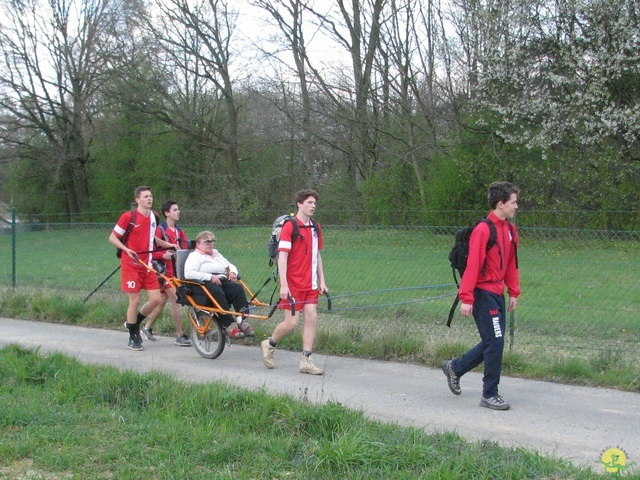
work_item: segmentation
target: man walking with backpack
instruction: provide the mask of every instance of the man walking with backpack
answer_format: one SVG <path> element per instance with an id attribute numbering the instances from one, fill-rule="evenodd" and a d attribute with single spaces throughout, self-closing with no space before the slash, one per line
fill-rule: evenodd
<path id="1" fill-rule="evenodd" d="M 296 215 L 282 226 L 278 248 L 278 258 L 277 262 L 280 281 L 280 309 L 284 309 L 284 320 L 276 326 L 270 338 L 264 340 L 261 344 L 264 365 L 270 369 L 275 368 L 274 353 L 277 342 L 296 328 L 302 311 L 304 317 L 302 336 L 303 355 L 300 362 L 300 372 L 315 375 L 321 375 L 325 372 L 313 364 L 311 357 L 317 321 L 317 311 L 318 295 L 329 291 L 325 283 L 321 253 L 323 246 L 322 233 L 318 224 L 312 220 L 319 196 L 315 190 L 306 189 L 295 193 L 295 201 L 298 209 Z M 292 298 L 294 303 L 295 314 L 292 314 L 290 304 Z M 295 228 L 292 222 L 296 222 L 298 234 L 294 235 Z"/>
<path id="2" fill-rule="evenodd" d="M 467 318 L 473 314 L 481 339 L 478 344 L 459 358 L 442 362 L 442 369 L 447 378 L 450 390 L 456 395 L 461 395 L 460 377 L 484 362 L 483 390 L 480 406 L 497 410 L 506 410 L 511 407 L 499 394 L 498 389 L 501 373 L 506 321 L 506 313 L 514 310 L 520 293 L 519 276 L 517 264 L 517 231 L 514 225 L 509 223 L 516 213 L 518 188 L 507 182 L 495 182 L 490 185 L 487 198 L 491 211 L 487 218 L 495 227 L 497 233 L 495 244 L 487 249 L 490 236 L 490 228 L 487 222 L 479 222 L 472 232 L 470 238 L 467 265 L 462 277 L 458 294 L 461 302 L 460 313 Z M 506 287 L 509 297 L 508 305 L 506 305 L 504 293 Z"/>
<path id="3" fill-rule="evenodd" d="M 171 310 L 171 315 L 176 331 L 176 337 L 175 344 L 179 346 L 191 346 L 192 342 L 183 331 L 181 312 L 181 305 L 177 303 L 177 296 L 171 285 L 165 285 L 160 279 L 161 301 L 147 317 L 145 325 L 141 327 L 141 332 L 148 341 L 157 341 L 153 331 L 153 325 L 164 309 L 166 303 L 170 300 Z M 189 243 L 186 234 L 177 224 L 180 218 L 180 210 L 176 201 L 168 200 L 162 206 L 162 212 L 165 218 L 159 227 L 163 234 L 163 239 L 170 243 L 179 245 L 181 249 L 188 249 Z M 154 260 L 160 260 L 165 268 L 165 276 L 170 277 L 175 276 L 175 250 L 157 252 L 153 256 Z"/>
<path id="4" fill-rule="evenodd" d="M 140 186 L 134 190 L 134 196 L 137 207 L 130 211 L 123 213 L 114 227 L 109 238 L 110 243 L 122 251 L 120 256 L 121 268 L 121 290 L 128 295 L 128 305 L 125 326 L 129 332 L 129 339 L 128 348 L 135 351 L 140 351 L 144 350 L 140 333 L 140 325 L 144 320 L 156 307 L 160 303 L 161 297 L 157 276 L 143 265 L 151 265 L 152 253 L 156 250 L 156 246 L 166 249 L 178 249 L 177 245 L 167 242 L 159 237 L 156 215 L 152 210 L 153 198 L 150 187 L 146 186 Z M 147 291 L 148 301 L 140 308 L 141 289 Z"/>

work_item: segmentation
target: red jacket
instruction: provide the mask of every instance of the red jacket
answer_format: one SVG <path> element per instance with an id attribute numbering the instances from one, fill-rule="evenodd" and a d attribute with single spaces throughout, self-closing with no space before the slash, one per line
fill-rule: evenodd
<path id="1" fill-rule="evenodd" d="M 500 295 L 504 294 L 506 285 L 509 296 L 515 298 L 520 295 L 519 274 L 516 265 L 515 249 L 511 237 L 511 232 L 506 220 L 499 219 L 492 211 L 487 218 L 495 225 L 497 234 L 496 243 L 487 251 L 486 247 L 490 236 L 490 227 L 484 222 L 479 223 L 470 236 L 467 266 L 461 281 L 459 292 L 460 302 L 467 304 L 474 304 L 474 289 L 479 288 Z M 512 224 L 516 245 L 518 241 L 517 229 Z"/>

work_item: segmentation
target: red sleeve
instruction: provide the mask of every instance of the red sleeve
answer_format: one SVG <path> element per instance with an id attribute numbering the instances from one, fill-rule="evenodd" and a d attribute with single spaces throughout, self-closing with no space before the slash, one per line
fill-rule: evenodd
<path id="1" fill-rule="evenodd" d="M 115 225 L 113 231 L 120 240 L 128 228 L 131 221 L 131 211 L 127 211 L 122 214 Z"/>
<path id="2" fill-rule="evenodd" d="M 280 235 L 280 239 L 278 247 L 278 251 L 285 251 L 290 252 L 292 247 L 293 225 L 293 221 L 298 221 L 296 217 L 291 221 L 286 221 L 282 227 Z"/>

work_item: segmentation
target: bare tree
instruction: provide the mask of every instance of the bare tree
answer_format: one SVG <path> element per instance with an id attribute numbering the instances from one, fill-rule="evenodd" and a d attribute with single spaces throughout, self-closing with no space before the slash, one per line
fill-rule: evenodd
<path id="1" fill-rule="evenodd" d="M 268 12 L 276 23 L 292 55 L 300 91 L 301 117 L 299 122 L 296 117 L 295 110 L 287 114 L 296 125 L 300 124 L 302 148 L 302 160 L 307 173 L 307 185 L 316 186 L 319 180 L 318 166 L 314 146 L 314 131 L 312 119 L 312 102 L 306 65 L 309 61 L 307 55 L 304 31 L 303 15 L 307 7 L 308 2 L 300 0 L 254 0 L 254 4 Z"/>
<path id="2" fill-rule="evenodd" d="M 101 0 L 50 0 L 44 3 L 26 0 L 26 2 L 6 1 L 2 3 L 2 29 L 0 33 L 0 47 L 2 54 L 2 64 L 0 68 L 0 108 L 6 112 L 0 137 L 6 145 L 12 145 L 16 156 L 46 163 L 54 175 L 49 183 L 62 188 L 69 213 L 76 213 L 86 209 L 89 194 L 88 179 L 88 166 L 91 160 L 91 121 L 95 111 L 97 95 L 103 80 L 115 63 L 113 34 L 117 31 L 122 7 L 117 1 Z"/>
<path id="3" fill-rule="evenodd" d="M 337 141 L 333 146 L 342 149 L 350 161 L 347 165 L 348 170 L 353 170 L 355 181 L 369 178 L 373 172 L 377 161 L 376 123 L 373 110 L 373 74 L 375 59 L 380 43 L 380 28 L 383 12 L 388 0 L 352 0 L 348 2 L 336 0 L 335 9 L 328 12 L 321 12 L 318 8 L 310 9 L 319 28 L 323 29 L 335 43 L 347 53 L 352 69 L 347 76 L 342 72 L 334 72 L 331 79 L 328 68 L 322 69 L 308 60 L 307 67 L 313 77 L 313 82 L 319 87 L 322 97 L 321 103 L 329 103 L 324 108 L 324 115 L 333 115 L 333 121 L 345 127 L 348 132 L 347 140 L 341 144 Z"/>
<path id="4" fill-rule="evenodd" d="M 440 62 L 438 58 L 438 46 L 444 43 L 444 29 L 439 3 L 432 0 L 390 0 L 390 20 L 383 24 L 381 34 L 380 58 L 384 60 L 379 67 L 384 94 L 384 106 L 386 113 L 388 155 L 397 158 L 411 167 L 419 193 L 421 207 L 426 208 L 425 168 L 429 163 L 434 153 L 439 150 L 438 139 L 449 106 L 443 105 L 440 91 L 438 69 Z"/>
<path id="5" fill-rule="evenodd" d="M 169 67 L 177 71 L 173 75 L 174 82 L 167 94 L 167 108 L 163 115 L 169 124 L 195 137 L 204 146 L 223 153 L 227 162 L 230 187 L 240 183 L 238 106 L 234 90 L 234 77 L 231 69 L 233 36 L 237 14 L 225 0 L 203 0 L 196 2 L 184 0 L 168 0 L 155 3 L 159 14 L 150 25 L 153 35 L 162 48 Z"/>

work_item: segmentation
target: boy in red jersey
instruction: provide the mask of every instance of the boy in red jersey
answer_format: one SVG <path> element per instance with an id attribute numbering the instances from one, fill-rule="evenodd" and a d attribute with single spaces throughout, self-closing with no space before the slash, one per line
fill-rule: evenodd
<path id="1" fill-rule="evenodd" d="M 280 308 L 284 310 L 284 320 L 276 326 L 270 338 L 263 341 L 261 345 L 264 365 L 270 369 L 275 367 L 274 354 L 276 343 L 295 328 L 302 312 L 304 316 L 302 339 L 303 354 L 300 364 L 300 372 L 315 375 L 321 375 L 325 372 L 313 364 L 311 357 L 317 322 L 318 295 L 328 291 L 324 277 L 321 252 L 323 244 L 321 228 L 316 228 L 311 220 L 315 212 L 318 199 L 317 191 L 307 189 L 295 193 L 295 200 L 298 210 L 293 220 L 298 224 L 299 235 L 294 239 L 294 230 L 292 221 L 287 221 L 282 227 L 278 249 L 278 266 L 280 282 Z M 295 303 L 295 316 L 291 311 L 288 298 L 293 298 Z"/>
<path id="2" fill-rule="evenodd" d="M 152 329 L 155 321 L 161 314 L 167 302 L 170 301 L 172 318 L 176 331 L 176 337 L 175 344 L 179 346 L 191 346 L 191 341 L 183 331 L 182 324 L 181 307 L 177 302 L 177 297 L 174 290 L 169 285 L 160 285 L 161 298 L 160 302 L 151 313 L 147 316 L 145 325 L 141 327 L 142 335 L 149 341 L 155 341 L 156 339 Z M 162 212 L 166 219 L 159 225 L 164 239 L 170 243 L 179 245 L 183 249 L 188 249 L 188 239 L 185 232 L 177 224 L 180 218 L 180 210 L 176 201 L 169 200 L 162 205 Z M 168 278 L 175 276 L 175 251 L 162 251 L 153 254 L 154 260 L 160 260 L 164 265 L 166 270 L 165 274 Z"/>
<path id="3" fill-rule="evenodd" d="M 456 396 L 461 394 L 459 378 L 482 363 L 484 364 L 483 389 L 480 406 L 496 410 L 508 410 L 511 406 L 499 395 L 498 386 L 500 381 L 506 322 L 506 313 L 515 310 L 520 290 L 519 274 L 517 264 L 517 248 L 518 238 L 516 226 L 508 222 L 515 216 L 518 206 L 517 202 L 518 188 L 507 182 L 493 182 L 489 188 L 487 198 L 491 211 L 487 218 L 496 228 L 496 242 L 491 248 L 487 249 L 490 236 L 490 226 L 485 222 L 480 222 L 473 230 L 470 237 L 467 265 L 460 283 L 459 296 L 461 304 L 460 313 L 466 317 L 473 316 L 482 341 L 459 358 L 442 362 L 441 367 L 447 378 L 449 388 Z M 505 289 L 510 297 L 506 305 L 504 294 Z"/>
<path id="4" fill-rule="evenodd" d="M 144 319 L 159 304 L 161 296 L 157 276 L 145 268 L 144 264 L 151 265 L 152 253 L 156 245 L 169 249 L 174 249 L 178 246 L 165 241 L 160 236 L 155 215 L 152 211 L 153 199 L 150 187 L 146 186 L 141 186 L 135 189 L 134 195 L 137 209 L 122 213 L 109 238 L 110 243 L 122 250 L 121 260 L 121 288 L 128 296 L 127 320 L 125 325 L 129 332 L 129 339 L 128 348 L 137 351 L 143 351 L 142 340 L 140 334 L 140 325 Z M 147 290 L 148 300 L 138 312 L 140 301 L 140 290 Z M 125 243 L 122 242 L 124 236 Z"/>

